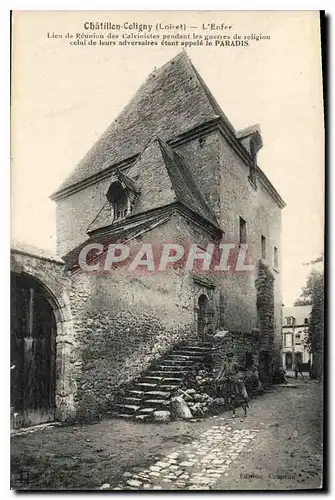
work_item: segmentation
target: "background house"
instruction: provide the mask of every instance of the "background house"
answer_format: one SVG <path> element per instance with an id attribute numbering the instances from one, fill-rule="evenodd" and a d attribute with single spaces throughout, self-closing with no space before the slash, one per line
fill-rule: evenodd
<path id="1" fill-rule="evenodd" d="M 309 317 L 312 309 L 312 305 L 306 305 L 302 306 L 293 306 L 283 307 L 282 317 L 283 319 L 282 329 L 283 339 L 283 365 L 284 369 L 291 370 L 294 362 L 301 362 L 306 363 L 311 359 L 312 363 L 311 354 L 307 351 L 306 343 L 308 332 Z"/>

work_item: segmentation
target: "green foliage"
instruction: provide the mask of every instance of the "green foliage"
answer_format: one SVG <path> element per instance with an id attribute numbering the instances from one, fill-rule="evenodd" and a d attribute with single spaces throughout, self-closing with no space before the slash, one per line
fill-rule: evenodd
<path id="1" fill-rule="evenodd" d="M 268 339 L 269 345 L 269 350 L 271 350 L 274 334 L 274 278 L 268 267 L 261 261 L 258 262 L 258 275 L 255 282 L 257 293 L 257 306 L 259 327 L 262 337 Z"/>
<path id="2" fill-rule="evenodd" d="M 294 306 L 299 306 L 312 305 L 312 303 L 311 299 L 307 299 L 307 298 L 300 297 L 294 302 Z"/>
<path id="3" fill-rule="evenodd" d="M 299 298 L 294 305 L 312 305 L 312 309 L 309 323 L 307 345 L 310 351 L 314 353 L 319 352 L 323 352 L 324 310 L 324 276 L 322 271 L 312 270 L 308 278 Z"/>

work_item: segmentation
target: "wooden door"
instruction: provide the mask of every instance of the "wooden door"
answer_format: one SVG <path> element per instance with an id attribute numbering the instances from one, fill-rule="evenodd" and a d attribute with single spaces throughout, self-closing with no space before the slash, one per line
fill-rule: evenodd
<path id="1" fill-rule="evenodd" d="M 292 361 L 293 361 L 292 357 L 292 353 L 291 352 L 287 352 L 289 353 L 286 353 L 286 359 L 285 366 L 286 364 L 286 369 L 291 370 L 292 368 Z"/>
<path id="2" fill-rule="evenodd" d="M 38 282 L 28 277 L 12 275 L 11 284 L 11 401 L 13 426 L 17 427 L 33 425 L 54 420 L 55 400 L 55 374 L 56 324 L 53 309 L 48 300 L 46 292 Z"/>
<path id="3" fill-rule="evenodd" d="M 206 295 L 202 294 L 198 300 L 198 306 L 197 311 L 198 315 L 197 320 L 197 331 L 200 342 L 207 342 L 212 340 L 213 336 L 213 321 L 214 311 L 210 308 L 209 301 Z"/>

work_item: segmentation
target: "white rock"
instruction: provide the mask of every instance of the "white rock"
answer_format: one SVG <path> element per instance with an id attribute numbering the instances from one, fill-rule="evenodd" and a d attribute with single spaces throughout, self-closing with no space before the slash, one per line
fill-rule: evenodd
<path id="1" fill-rule="evenodd" d="M 171 399 L 171 410 L 174 417 L 179 418 L 185 419 L 187 420 L 192 418 L 192 414 L 187 404 L 181 396 L 176 396 Z"/>
<path id="2" fill-rule="evenodd" d="M 133 476 L 133 474 L 129 472 L 124 472 L 122 475 L 123 478 L 129 478 Z"/>
<path id="3" fill-rule="evenodd" d="M 169 463 L 165 462 L 157 462 L 155 465 L 158 467 L 165 468 L 169 466 Z"/>
<path id="4" fill-rule="evenodd" d="M 98 489 L 102 490 L 106 490 L 110 489 L 110 485 L 109 483 L 105 483 Z"/>
<path id="5" fill-rule="evenodd" d="M 135 480 L 129 480 L 128 479 L 127 484 L 134 487 L 140 487 L 142 484 L 142 482 Z"/>
<path id="6" fill-rule="evenodd" d="M 154 421 L 154 422 L 161 423 L 166 423 L 170 422 L 171 417 L 171 413 L 168 411 L 156 411 L 153 413 Z"/>
<path id="7" fill-rule="evenodd" d="M 150 469 L 151 471 L 160 472 L 160 466 L 159 468 L 156 464 L 155 466 L 150 466 Z"/>

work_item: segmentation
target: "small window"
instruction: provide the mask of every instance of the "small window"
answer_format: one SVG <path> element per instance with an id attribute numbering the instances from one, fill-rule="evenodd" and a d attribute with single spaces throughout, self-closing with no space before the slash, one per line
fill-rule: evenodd
<path id="1" fill-rule="evenodd" d="M 292 345 L 292 333 L 289 333 L 285 335 L 285 346 L 287 347 L 291 347 Z"/>
<path id="2" fill-rule="evenodd" d="M 307 325 L 309 324 L 309 319 L 307 318 L 304 319 L 304 324 Z"/>
<path id="3" fill-rule="evenodd" d="M 115 222 L 125 218 L 129 212 L 131 207 L 130 207 L 128 195 L 126 191 L 123 187 L 119 182 L 115 182 L 111 184 L 111 185 L 107 193 L 107 198 L 110 204 L 111 218 L 113 222 Z"/>
<path id="4" fill-rule="evenodd" d="M 124 218 L 127 214 L 128 208 L 128 199 L 126 194 L 124 190 L 120 190 L 117 197 L 112 201 L 111 206 L 111 210 L 112 220 L 117 221 Z"/>
<path id="5" fill-rule="evenodd" d="M 274 268 L 276 269 L 280 268 L 278 266 L 279 263 L 278 258 L 278 248 L 276 247 L 274 247 Z"/>
<path id="6" fill-rule="evenodd" d="M 294 318 L 292 317 L 286 317 L 285 319 L 287 327 L 288 326 L 292 326 L 293 324 Z"/>
<path id="7" fill-rule="evenodd" d="M 246 222 L 241 216 L 239 219 L 239 243 L 241 244 L 245 244 L 247 241 L 247 233 Z"/>
<path id="8" fill-rule="evenodd" d="M 262 234 L 261 239 L 261 257 L 264 261 L 266 258 L 266 239 Z"/>
<path id="9" fill-rule="evenodd" d="M 296 334 L 295 339 L 295 344 L 299 345 L 300 343 L 301 345 L 301 336 L 300 334 Z"/>

